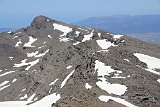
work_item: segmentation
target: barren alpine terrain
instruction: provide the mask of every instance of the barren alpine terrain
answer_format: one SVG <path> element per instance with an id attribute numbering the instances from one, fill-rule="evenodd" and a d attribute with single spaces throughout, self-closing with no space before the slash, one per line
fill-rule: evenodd
<path id="1" fill-rule="evenodd" d="M 143 42 L 125 35 L 120 35 L 95 29 L 83 28 L 78 26 L 70 25 L 57 21 L 51 19 L 44 16 L 38 16 L 33 21 L 29 27 L 9 32 L 0 33 L 0 107 L 160 107 L 160 46 L 151 43 Z"/>

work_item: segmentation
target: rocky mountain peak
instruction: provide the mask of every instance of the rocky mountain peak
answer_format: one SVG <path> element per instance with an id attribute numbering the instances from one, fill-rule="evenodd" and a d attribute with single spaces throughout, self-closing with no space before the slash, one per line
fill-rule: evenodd
<path id="1" fill-rule="evenodd" d="M 70 25 L 57 21 L 51 19 L 44 16 L 38 16 L 33 21 L 30 26 L 24 29 L 20 29 L 12 32 L 0 33 L 0 61 L 0 107 L 3 106 L 12 107 L 10 105 L 17 107 L 87 107 L 138 107 L 136 106 L 145 107 L 156 107 L 160 106 L 160 66 L 160 49 L 157 45 L 134 39 L 125 35 L 115 34 L 99 30 Z"/>
<path id="2" fill-rule="evenodd" d="M 55 21 L 47 17 L 41 15 L 36 17 L 35 17 L 32 22 L 31 25 L 31 27 L 38 29 L 45 28 L 47 27 L 47 22 L 52 21 L 52 22 Z"/>
<path id="3" fill-rule="evenodd" d="M 53 20 L 45 16 L 40 15 L 36 17 L 35 17 L 32 22 L 33 23 L 43 23 L 48 21 L 46 20 L 50 20 L 48 19 Z"/>

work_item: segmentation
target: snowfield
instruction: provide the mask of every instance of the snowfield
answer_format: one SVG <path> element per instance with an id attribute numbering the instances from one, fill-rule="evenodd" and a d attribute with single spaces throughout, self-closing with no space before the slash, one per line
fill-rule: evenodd
<path id="1" fill-rule="evenodd" d="M 115 83 L 117 84 L 112 84 L 106 81 L 105 76 L 106 75 L 108 75 L 109 77 L 110 73 L 117 72 L 122 73 L 122 71 L 115 70 L 113 69 L 109 66 L 105 66 L 105 64 L 97 60 L 95 62 L 95 72 L 97 69 L 98 76 L 103 76 L 98 78 L 99 79 L 102 81 L 95 82 L 97 83 L 95 84 L 103 90 L 107 91 L 109 94 L 122 95 L 127 91 L 127 87 L 124 85 L 119 84 Z"/>
<path id="2" fill-rule="evenodd" d="M 55 23 L 52 25 L 54 26 L 54 30 L 58 30 L 64 33 L 61 35 L 60 36 L 59 40 L 60 38 L 60 42 L 67 42 L 71 39 L 67 38 L 66 37 L 67 33 L 71 32 L 72 30 L 73 29 L 67 26 L 65 26 Z"/>
<path id="3" fill-rule="evenodd" d="M 99 81 L 95 84 L 98 86 L 103 90 L 107 91 L 109 94 L 122 95 L 127 91 L 127 87 L 125 85 L 117 84 L 112 84 L 108 82 L 107 82 L 105 78 L 101 78 L 100 77 L 101 81 Z"/>
<path id="4" fill-rule="evenodd" d="M 30 98 L 34 96 L 32 96 L 26 101 L 12 101 L 0 102 L 0 107 L 51 107 L 53 103 L 57 103 L 55 102 L 57 101 L 61 98 L 60 95 L 61 94 L 52 93 L 54 94 L 49 95 L 34 103 L 29 105 L 26 104 L 31 103 L 31 99 L 33 98 Z M 25 95 L 24 97 L 26 97 Z"/>
<path id="5" fill-rule="evenodd" d="M 126 106 L 127 107 L 138 107 L 128 102 L 123 99 L 110 96 L 109 96 L 102 95 L 98 97 L 100 101 L 107 102 L 110 100 L 112 100 Z"/>
<path id="6" fill-rule="evenodd" d="M 160 59 L 154 57 L 148 56 L 150 55 L 146 55 L 139 53 L 134 53 L 135 56 L 142 62 L 146 63 L 148 68 L 144 70 L 146 70 L 149 71 L 158 75 L 160 75 L 160 72 L 155 71 L 155 69 L 160 69 Z"/>
<path id="7" fill-rule="evenodd" d="M 103 49 L 107 49 L 112 46 L 116 46 L 112 43 L 105 40 L 107 39 L 102 39 L 104 40 L 96 40 L 97 44 Z"/>

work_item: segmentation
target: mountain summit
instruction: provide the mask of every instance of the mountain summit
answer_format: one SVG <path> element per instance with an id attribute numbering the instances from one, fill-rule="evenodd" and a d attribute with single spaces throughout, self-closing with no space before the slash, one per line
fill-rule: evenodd
<path id="1" fill-rule="evenodd" d="M 95 29 L 85 28 L 67 24 L 53 20 L 44 16 L 38 16 L 33 21 L 29 27 L 10 32 L 0 33 L 0 102 L 0 107 L 74 107 L 146 107 L 159 107 L 160 105 L 160 47 L 154 44 L 143 42 L 124 35 L 120 35 Z"/>

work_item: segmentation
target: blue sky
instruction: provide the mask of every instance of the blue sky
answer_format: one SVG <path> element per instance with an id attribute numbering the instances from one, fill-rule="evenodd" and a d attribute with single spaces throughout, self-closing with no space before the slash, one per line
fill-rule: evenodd
<path id="1" fill-rule="evenodd" d="M 7 28 L 9 27 L 14 28 L 18 28 L 25 27 L 30 24 L 34 17 L 38 15 L 44 15 L 54 19 L 69 23 L 74 22 L 91 17 L 96 17 L 113 15 L 117 15 L 122 14 L 131 15 L 160 14 L 160 0 L 0 0 L 0 28 Z"/>

